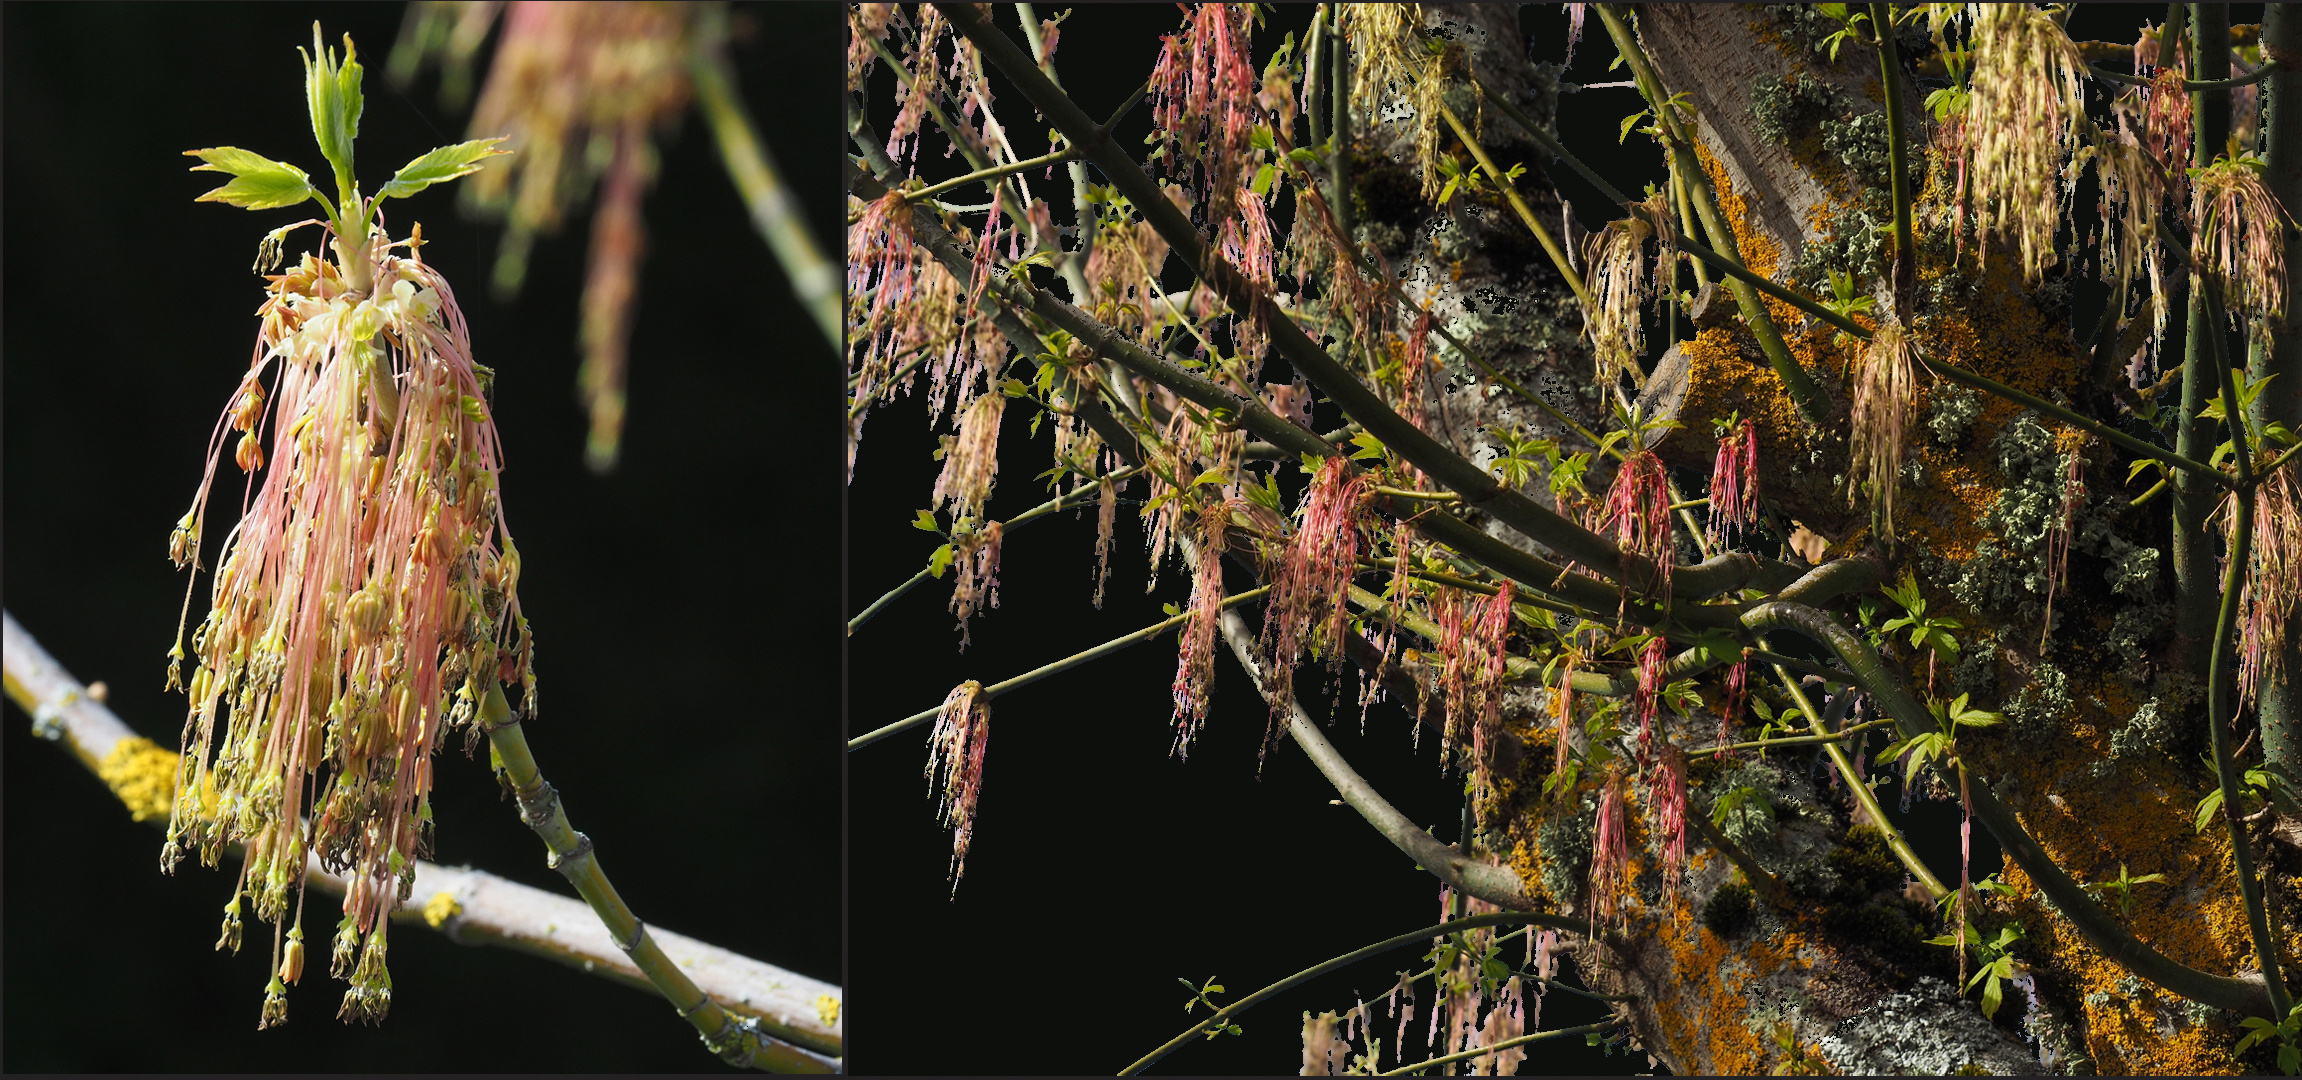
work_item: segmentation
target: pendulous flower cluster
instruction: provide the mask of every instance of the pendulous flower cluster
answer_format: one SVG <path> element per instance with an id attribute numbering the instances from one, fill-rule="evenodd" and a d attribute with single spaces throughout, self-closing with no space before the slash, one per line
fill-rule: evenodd
<path id="1" fill-rule="evenodd" d="M 516 596 L 521 561 L 507 528 L 498 486 L 503 454 L 486 399 L 492 372 L 473 361 L 467 328 L 446 280 L 419 258 L 420 232 L 399 244 L 378 233 L 363 251 L 378 287 L 368 294 L 351 288 L 335 264 L 307 256 L 270 282 L 253 360 L 217 427 L 197 499 L 170 541 L 179 568 L 197 561 L 210 515 L 210 492 L 227 442 L 251 486 L 241 519 L 223 541 L 207 614 L 189 636 L 196 670 L 182 683 L 183 635 L 171 655 L 170 685 L 191 695 L 175 802 L 161 862 L 171 870 L 187 851 L 214 867 L 227 843 L 246 851 L 223 943 L 237 946 L 241 898 L 261 920 L 282 924 L 293 893 L 299 905 L 283 978 L 301 974 L 301 890 L 307 853 L 349 882 L 334 949 L 334 974 L 353 979 L 342 1010 L 347 1019 L 381 1020 L 391 1003 L 385 960 L 388 915 L 406 896 L 431 829 L 431 756 L 451 729 L 472 724 L 478 700 L 500 681 L 523 681 L 530 713 L 535 705 L 531 639 Z"/>

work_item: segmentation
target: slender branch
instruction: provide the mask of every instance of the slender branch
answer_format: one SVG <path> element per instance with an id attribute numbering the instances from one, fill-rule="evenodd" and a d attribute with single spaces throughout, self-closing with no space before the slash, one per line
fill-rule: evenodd
<path id="1" fill-rule="evenodd" d="M 2023 405 L 2062 422 L 2085 430 L 2139 456 L 2154 459 L 2228 487 L 2234 487 L 2236 482 L 2220 469 L 2175 452 L 2163 449 L 2119 430 L 2025 392 L 1930 357 L 1920 357 L 1921 361 L 1929 370 L 1942 377 L 1992 394 Z"/>
<path id="2" fill-rule="evenodd" d="M 1916 253 L 1906 147 L 1903 139 L 1910 120 L 1904 115 L 1903 74 L 1895 37 L 1891 4 L 1875 3 L 1870 5 L 1880 62 L 1888 123 L 1889 163 L 1895 230 L 1893 285 L 1897 321 L 1907 324 L 1912 317 L 1917 283 Z"/>
<path id="3" fill-rule="evenodd" d="M 1893 720 L 1874 720 L 1844 728 L 1835 733 L 1753 741 L 1688 752 L 1689 759 L 1752 750 L 1762 751 L 1781 747 L 1824 744 L 1841 742 L 1873 729 L 1891 724 Z"/>
<path id="4" fill-rule="evenodd" d="M 1486 1046 L 1439 1057 L 1387 1071 L 1373 1074 L 1379 1076 L 1412 1075 L 1434 1067 L 1485 1057 L 1516 1047 L 1563 1036 L 1589 1033 L 1620 1025 L 1623 1021 L 1618 1018 L 1573 1027 L 1539 1032 L 1508 1039 Z"/>
<path id="5" fill-rule="evenodd" d="M 524 737 L 521 719 L 512 713 L 500 686 L 492 686 L 482 701 L 478 722 L 519 806 L 521 820 L 543 840 L 550 853 L 549 864 L 573 885 L 607 930 L 612 940 L 700 1035 L 707 1049 L 733 1065 L 781 1072 L 838 1072 L 840 1062 L 775 1038 L 753 1017 L 738 1017 L 702 991 L 668 955 L 621 898 L 601 868 L 589 838 L 571 827 L 557 791 L 542 778 Z"/>
<path id="6" fill-rule="evenodd" d="M 534 955 L 646 991 L 655 987 L 579 900 L 522 885 L 484 871 L 447 867 L 418 859 L 413 893 L 432 902 L 394 910 L 392 918 L 403 923 L 421 923 L 464 945 L 492 944 Z M 176 755 L 140 737 L 46 652 L 39 642 L 7 613 L 0 662 L 6 695 L 33 717 L 35 734 L 58 743 L 111 789 L 141 821 L 165 824 Z M 665 952 L 727 1011 L 757 1018 L 768 1033 L 825 1054 L 841 1053 L 840 988 L 682 935 L 655 930 Z M 344 881 L 307 854 L 305 877 L 309 884 L 338 896 L 346 890 Z M 138 758 L 156 755 L 171 763 L 160 769 L 135 767 Z M 159 775 L 162 787 L 156 790 L 144 778 Z"/>
<path id="7" fill-rule="evenodd" d="M 841 281 L 838 274 L 814 239 L 801 208 L 783 183 L 767 145 L 759 138 L 735 88 L 735 73 L 724 52 L 726 13 L 721 6 L 700 5 L 697 10 L 698 35 L 687 64 L 697 103 L 712 130 L 725 167 L 744 200 L 754 224 L 782 266 L 794 292 L 836 352 L 844 352 Z"/>
<path id="8" fill-rule="evenodd" d="M 2081 935 L 2108 959 L 2139 976 L 2193 1001 L 2256 1015 L 2268 1015 L 2271 1000 L 2259 975 L 2252 979 L 2219 976 L 2178 963 L 2135 937 L 2040 847 L 2013 812 L 1984 784 L 1973 785 L 1969 793 L 1975 815 L 1999 842 L 2007 857 L 2020 867 Z M 1753 630 L 1793 630 L 1834 651 L 1851 676 L 1896 723 L 1903 737 L 1917 737 L 1935 729 L 1931 716 L 1886 668 L 1868 644 L 1818 610 L 1799 603 L 1771 602 L 1755 606 L 1744 619 Z"/>
<path id="9" fill-rule="evenodd" d="M 2235 543 L 2229 557 L 2210 658 L 2207 721 L 2226 823 L 2230 833 L 2233 868 L 2248 917 L 2257 959 L 2270 999 L 2270 1018 L 2284 1017 L 2291 1006 L 2281 975 L 2279 945 L 2270 923 L 2245 824 L 2240 815 L 2242 783 L 2230 738 L 2230 727 L 2239 709 L 2233 701 L 2232 643 L 2240 597 L 2240 585 L 2247 573 L 2253 538 L 2254 501 L 2249 490 L 2233 494 Z M 2233 430 L 2243 430 L 2243 418 L 2232 403 L 2229 420 Z M 2226 366 L 2223 374 L 2227 385 L 2231 374 Z M 2236 402 L 2234 393 L 2225 401 Z"/>
<path id="10" fill-rule="evenodd" d="M 1211 1015 L 1117 1073 L 1121 1076 L 1135 1075 L 1218 1024 L 1227 1023 L 1250 1008 L 1287 989 L 1329 973 L 1394 950 L 1450 934 L 1492 926 L 1519 923 L 1530 923 L 1587 935 L 1589 924 L 1564 917 L 1528 912 L 1498 912 L 1465 917 L 1403 934 L 1330 959 L 1272 984 L 1214 1011 Z"/>
<path id="11" fill-rule="evenodd" d="M 1068 148 L 1034 158 L 982 169 L 914 191 L 903 192 L 906 200 L 914 202 L 930 198 L 971 183 L 994 181 L 1005 176 L 1072 160 L 1075 156 Z"/>
<path id="12" fill-rule="evenodd" d="M 2274 59 L 2246 76 L 2216 80 L 2184 80 L 2183 89 L 2190 92 L 2225 91 L 2259 83 L 2282 69 Z M 2139 86 L 2152 86 L 2152 79 L 2116 72 L 2090 63 L 2087 70 L 2096 77 L 2114 83 Z"/>
<path id="13" fill-rule="evenodd" d="M 1509 179 L 1441 98 L 1438 106 L 1441 117 L 1473 157 L 1476 163 L 1487 172 L 1510 205 L 1549 256 L 1555 267 L 1588 312 L 1595 311 L 1597 306 L 1580 274 L 1576 271 L 1557 241 L 1531 210 Z"/>
<path id="14" fill-rule="evenodd" d="M 1193 618 L 1189 611 L 1154 624 L 985 688 L 979 696 L 988 700 L 1022 687 L 1153 639 Z M 846 749 L 851 752 L 934 719 L 941 712 L 940 707 L 929 709 L 849 740 Z M 1260 598 L 1268 593 L 1269 587 L 1264 586 L 1224 598 L 1219 602 L 1223 610 Z"/>
<path id="15" fill-rule="evenodd" d="M 1097 489 L 1081 488 L 1049 500 L 1006 521 L 1002 524 L 1003 535 L 1010 535 L 1017 529 L 1043 517 L 1084 504 L 1096 496 Z M 851 636 L 887 606 L 933 575 L 933 560 L 931 556 L 929 563 L 904 582 L 881 596 L 848 622 L 846 633 Z M 1133 466 L 1108 473 L 1108 478 L 1115 484 L 1126 483 L 1145 470 L 1142 466 Z"/>

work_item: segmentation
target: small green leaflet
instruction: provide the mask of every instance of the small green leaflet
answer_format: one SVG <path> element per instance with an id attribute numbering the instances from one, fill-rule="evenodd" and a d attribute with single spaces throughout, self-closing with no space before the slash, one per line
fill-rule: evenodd
<path id="1" fill-rule="evenodd" d="M 234 177 L 231 181 L 198 197 L 195 201 L 216 201 L 251 210 L 278 208 L 293 205 L 317 194 L 302 169 L 234 147 L 217 147 L 184 152 L 187 156 L 199 157 L 205 163 L 190 170 L 226 173 Z"/>
<path id="2" fill-rule="evenodd" d="M 940 535 L 941 531 L 932 512 L 925 510 L 920 510 L 916 519 L 912 523 L 915 528 L 925 531 L 936 533 Z"/>
<path id="3" fill-rule="evenodd" d="M 352 152 L 364 106 L 361 88 L 363 69 L 357 60 L 350 36 L 346 34 L 344 59 L 339 67 L 334 52 L 325 47 L 319 22 L 314 21 L 313 53 L 305 58 L 308 103 L 315 137 L 323 154 L 338 173 L 340 182 L 347 183 L 352 173 Z"/>
<path id="4" fill-rule="evenodd" d="M 510 153 L 495 147 L 505 136 L 465 142 L 433 149 L 403 166 L 379 191 L 379 197 L 406 198 L 427 187 L 478 171 L 484 158 Z"/>
<path id="5" fill-rule="evenodd" d="M 487 416 L 484 403 L 478 398 L 465 395 L 461 400 L 461 407 L 464 414 L 476 423 L 487 423 Z"/>
<path id="6" fill-rule="evenodd" d="M 940 580 L 943 573 L 952 563 L 954 556 L 954 550 L 952 545 L 946 544 L 941 546 L 932 553 L 928 568 L 931 577 Z"/>

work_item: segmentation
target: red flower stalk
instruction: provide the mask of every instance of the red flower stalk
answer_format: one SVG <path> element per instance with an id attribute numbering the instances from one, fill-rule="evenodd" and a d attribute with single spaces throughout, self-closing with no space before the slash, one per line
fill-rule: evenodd
<path id="1" fill-rule="evenodd" d="M 1598 808 L 1591 864 L 1591 915 L 1594 922 L 1610 919 L 1618 915 L 1624 875 L 1629 866 L 1631 852 L 1622 786 L 1619 781 L 1610 780 L 1605 783 Z"/>
<path id="2" fill-rule="evenodd" d="M 2192 159 L 2193 125 L 2190 96 L 2178 67 L 2160 70 L 2146 89 L 2141 144 L 2163 171 L 2172 186 L 2164 195 L 2177 202 L 2183 201 L 2187 185 L 2187 163 Z"/>
<path id="3" fill-rule="evenodd" d="M 1686 862 L 1686 819 L 1687 799 L 1683 755 L 1677 747 L 1665 744 L 1658 760 L 1648 773 L 1649 786 L 1648 795 L 1654 823 L 1662 844 L 1666 882 L 1675 882 Z"/>
<path id="4" fill-rule="evenodd" d="M 1649 639 L 1641 648 L 1636 659 L 1637 684 L 1634 690 L 1633 705 L 1634 716 L 1639 726 L 1637 741 L 1638 761 L 1642 768 L 1652 764 L 1654 748 L 1654 723 L 1659 712 L 1664 685 L 1667 648 L 1664 638 L 1657 636 Z"/>
<path id="5" fill-rule="evenodd" d="M 1223 221 L 1218 249 L 1246 280 L 1258 296 L 1269 296 L 1274 288 L 1276 259 L 1269 220 L 1263 198 L 1244 188 L 1236 193 L 1237 214 Z M 1268 344 L 1259 304 L 1236 323 L 1234 329 L 1235 352 L 1247 360 L 1249 380 L 1259 377 L 1262 357 Z"/>
<path id="6" fill-rule="evenodd" d="M 1263 636 L 1271 685 L 1271 725 L 1265 741 L 1265 752 L 1284 721 L 1292 693 L 1293 665 L 1306 648 L 1339 664 L 1349 623 L 1349 610 L 1345 602 L 1362 544 L 1357 518 L 1372 482 L 1338 456 L 1323 461 L 1298 509 L 1298 521 L 1273 574 Z"/>
<path id="7" fill-rule="evenodd" d="M 1730 666 L 1724 678 L 1724 702 L 1720 714 L 1720 724 L 1716 745 L 1723 750 L 1734 742 L 1735 725 L 1747 698 L 1749 661 L 1747 657 Z"/>
<path id="8" fill-rule="evenodd" d="M 905 64 L 913 78 L 896 117 L 890 127 L 887 149 L 888 157 L 900 165 L 910 161 L 918 146 L 917 134 L 928 115 L 929 106 L 944 90 L 943 64 L 937 60 L 942 39 L 949 31 L 949 26 L 941 11 L 931 6 L 921 6 L 922 21 Z"/>
<path id="9" fill-rule="evenodd" d="M 1707 530 L 1709 543 L 1715 548 L 1726 546 L 1732 536 L 1746 530 L 1757 521 L 1758 476 L 1756 470 L 1757 443 L 1754 422 L 1745 418 L 1719 438 L 1710 485 Z"/>
<path id="10" fill-rule="evenodd" d="M 1167 35 L 1150 81 L 1155 130 L 1163 134 L 1170 161 L 1198 171 L 1202 190 L 1210 202 L 1210 222 L 1230 218 L 1252 148 L 1248 135 L 1261 114 L 1255 99 L 1260 85 L 1251 65 L 1249 40 L 1253 16 L 1245 5 L 1207 3 L 1189 12 L 1189 23 L 1181 32 Z"/>
<path id="11" fill-rule="evenodd" d="M 1649 450 L 1635 451 L 1618 466 L 1607 496 L 1601 527 L 1626 555 L 1643 555 L 1654 563 L 1662 595 L 1667 599 L 1675 551 L 1669 510 L 1670 502 L 1668 475 L 1662 461 Z"/>
<path id="12" fill-rule="evenodd" d="M 930 757 L 924 774 L 938 798 L 938 823 L 953 830 L 954 844 L 950 875 L 953 896 L 962 875 L 976 820 L 976 807 L 982 788 L 991 710 L 980 683 L 970 679 L 952 690 L 941 706 L 929 742 Z"/>
<path id="13" fill-rule="evenodd" d="M 970 642 L 969 623 L 975 613 L 998 606 L 998 568 L 1003 536 L 1003 524 L 991 522 L 976 530 L 956 535 L 953 542 L 955 575 L 954 589 L 949 609 L 956 615 L 961 636 L 960 649 L 964 650 Z"/>
<path id="14" fill-rule="evenodd" d="M 1507 643 L 1514 589 L 1512 582 L 1506 580 L 1498 593 L 1488 599 L 1481 613 L 1473 640 L 1467 643 L 1474 654 L 1466 659 L 1478 664 L 1473 690 L 1477 704 L 1472 733 L 1472 750 L 1476 786 L 1481 793 L 1491 793 L 1494 787 L 1491 765 L 1502 731 L 1501 717 L 1502 691 L 1507 659 Z"/>
<path id="15" fill-rule="evenodd" d="M 1576 652 L 1568 651 L 1560 666 L 1559 686 L 1552 692 L 1551 703 L 1557 738 L 1555 752 L 1553 776 L 1562 775 L 1571 759 L 1571 745 L 1570 740 L 1574 718 L 1572 681 L 1578 659 Z"/>
<path id="16" fill-rule="evenodd" d="M 1207 715 L 1214 685 L 1213 666 L 1217 625 L 1220 618 L 1223 587 L 1221 568 L 1231 510 L 1227 502 L 1213 502 L 1199 514 L 1199 550 L 1188 620 L 1180 633 L 1177 673 L 1172 686 L 1177 731 L 1171 754 L 1185 761 Z"/>

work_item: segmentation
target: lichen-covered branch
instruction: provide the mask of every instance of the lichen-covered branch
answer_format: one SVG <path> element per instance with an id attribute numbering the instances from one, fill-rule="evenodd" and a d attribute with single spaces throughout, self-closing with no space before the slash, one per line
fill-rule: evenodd
<path id="1" fill-rule="evenodd" d="M 655 985 L 620 949 L 582 901 L 516 883 L 487 872 L 416 860 L 413 894 L 424 902 L 395 911 L 395 921 L 425 925 L 464 945 L 494 945 L 533 955 L 652 993 Z M 55 742 L 106 783 L 138 820 L 164 824 L 172 798 L 177 755 L 137 735 L 53 658 L 11 615 L 5 615 L 0 657 L 7 696 L 33 718 L 37 735 Z M 680 934 L 651 929 L 666 955 L 705 992 L 732 1012 L 757 1018 L 768 1031 L 820 1052 L 838 1056 L 844 1046 L 840 988 Z M 343 878 L 322 868 L 315 857 L 307 860 L 305 877 L 309 885 L 339 896 L 345 889 Z"/>

